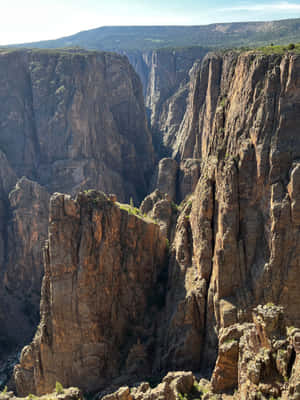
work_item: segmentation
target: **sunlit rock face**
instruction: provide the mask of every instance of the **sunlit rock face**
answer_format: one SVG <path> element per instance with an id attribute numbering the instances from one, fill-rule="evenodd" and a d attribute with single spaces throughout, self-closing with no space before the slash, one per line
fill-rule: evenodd
<path id="1" fill-rule="evenodd" d="M 65 386 L 77 385 L 87 391 L 94 391 L 103 387 L 112 379 L 124 374 L 142 376 L 150 373 L 155 326 L 155 316 L 158 310 L 160 291 L 159 277 L 165 268 L 166 239 L 161 233 L 158 225 L 130 214 L 111 201 L 101 192 L 93 191 L 85 194 L 81 192 L 75 201 L 66 195 L 54 194 L 51 199 L 50 206 L 49 239 L 45 252 L 45 276 L 43 282 L 41 309 L 41 321 L 33 342 L 23 349 L 19 366 L 15 370 L 15 378 L 19 395 L 30 393 L 44 394 L 52 390 L 57 380 Z"/>
<path id="2" fill-rule="evenodd" d="M 194 362 L 198 361 L 198 368 L 213 369 L 218 352 L 219 336 L 225 328 L 237 323 L 252 322 L 252 309 L 259 304 L 273 303 L 282 306 L 285 326 L 299 326 L 300 321 L 298 284 L 299 250 L 299 235 L 297 209 L 299 190 L 297 181 L 300 150 L 299 131 L 300 113 L 300 57 L 296 55 L 272 56 L 230 53 L 224 56 L 212 55 L 206 58 L 201 67 L 195 73 L 195 81 L 191 82 L 191 93 L 183 130 L 178 151 L 182 158 L 198 158 L 202 160 L 201 175 L 191 201 L 191 211 L 186 208 L 181 213 L 188 214 L 188 218 L 178 220 L 178 234 L 174 248 L 176 260 L 171 268 L 186 277 L 177 306 L 176 323 L 190 312 L 191 293 L 198 308 L 198 331 L 188 318 L 186 328 L 180 338 L 180 343 L 190 343 L 184 354 L 193 354 L 195 339 L 189 340 L 198 332 L 199 347 Z M 175 337 L 180 328 L 174 329 L 174 314 L 170 314 L 170 339 Z M 179 357 L 175 355 L 179 348 L 179 339 L 174 345 L 173 369 L 178 364 Z M 233 356 L 237 361 L 238 346 L 232 348 Z M 170 310 L 176 310 L 174 302 L 170 300 Z M 182 361 L 177 367 L 182 368 Z"/>

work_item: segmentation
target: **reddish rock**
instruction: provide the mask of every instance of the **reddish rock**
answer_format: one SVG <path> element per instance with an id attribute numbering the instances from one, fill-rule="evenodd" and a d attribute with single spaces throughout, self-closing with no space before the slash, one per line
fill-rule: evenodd
<path id="1" fill-rule="evenodd" d="M 49 242 L 45 251 L 45 276 L 43 282 L 41 309 L 41 322 L 32 343 L 23 349 L 20 364 L 15 369 L 15 377 L 18 393 L 24 395 L 31 393 L 43 394 L 51 391 L 57 380 L 65 386 L 75 385 L 87 391 L 94 391 L 108 384 L 112 379 L 124 374 L 141 376 L 149 371 L 152 336 L 155 326 L 152 321 L 158 306 L 151 299 L 155 299 L 158 277 L 165 264 L 166 242 L 155 223 L 148 223 L 121 209 L 101 192 L 91 191 L 85 194 L 81 192 L 75 201 L 68 196 L 59 194 L 52 195 L 50 206 Z M 143 346 L 143 351 L 137 351 L 137 346 Z M 136 362 L 136 368 L 129 360 Z"/>

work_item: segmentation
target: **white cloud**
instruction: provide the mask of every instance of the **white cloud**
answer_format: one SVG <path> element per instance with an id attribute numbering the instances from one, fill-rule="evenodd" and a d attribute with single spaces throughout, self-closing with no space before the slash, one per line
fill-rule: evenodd
<path id="1" fill-rule="evenodd" d="M 245 11 L 249 12 L 262 11 L 300 11 L 300 4 L 285 2 L 281 2 L 279 3 L 265 4 L 247 5 L 243 5 L 234 7 L 230 7 L 219 9 L 219 11 Z"/>

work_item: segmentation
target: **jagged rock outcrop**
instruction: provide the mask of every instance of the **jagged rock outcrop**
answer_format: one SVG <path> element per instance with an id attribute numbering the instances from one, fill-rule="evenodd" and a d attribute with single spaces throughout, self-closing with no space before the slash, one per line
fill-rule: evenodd
<path id="1" fill-rule="evenodd" d="M 167 194 L 172 201 L 176 201 L 177 189 L 177 185 L 178 165 L 175 159 L 169 158 L 163 158 L 159 162 L 157 170 L 157 175 L 155 181 L 155 187 L 162 192 Z"/>
<path id="2" fill-rule="evenodd" d="M 35 396 L 31 395 L 30 397 L 34 397 L 37 399 L 42 400 L 46 400 L 50 399 L 53 400 L 57 399 L 62 400 L 83 400 L 84 398 L 81 391 L 77 388 L 71 388 L 73 387 L 65 389 L 63 388 L 58 388 L 58 390 L 52 393 L 47 394 L 49 395 L 42 396 L 38 398 Z M 0 394 L 0 400 L 19 400 L 23 398 L 17 397 L 16 397 L 12 391 L 6 391 L 1 393 Z"/>
<path id="3" fill-rule="evenodd" d="M 194 192 L 201 173 L 201 161 L 198 159 L 185 159 L 178 162 L 172 158 L 164 158 L 159 161 L 157 169 L 152 179 L 152 187 L 158 189 L 162 192 L 167 194 L 172 201 L 179 204 L 188 196 Z"/>
<path id="4" fill-rule="evenodd" d="M 187 158 L 189 159 L 185 159 L 179 163 L 178 183 L 177 192 L 177 201 L 179 202 L 185 199 L 186 197 L 194 192 L 199 179 L 201 174 L 201 160 L 197 159 L 191 159 Z"/>
<path id="5" fill-rule="evenodd" d="M 101 400 L 158 400 L 162 399 L 167 400 L 176 400 L 182 396 L 193 395 L 201 393 L 201 390 L 198 390 L 196 378 L 194 376 L 191 372 L 177 371 L 179 372 L 170 372 L 163 379 L 161 383 L 154 388 L 151 388 L 148 382 L 142 382 L 139 386 L 134 388 L 124 387 L 120 388 L 117 392 L 102 397 Z"/>
<path id="6" fill-rule="evenodd" d="M 295 362 L 299 330 L 284 325 L 284 319 L 283 308 L 270 304 L 259 306 L 253 311 L 253 323 L 236 324 L 222 330 L 220 341 L 219 353 L 212 379 L 212 389 L 217 392 L 225 392 L 234 388 L 238 388 L 236 398 L 247 400 L 260 398 L 265 399 L 274 398 L 293 399 L 297 398 L 296 394 L 299 381 L 299 368 Z"/>
<path id="7" fill-rule="evenodd" d="M 15 368 L 15 377 L 18 393 L 24 395 L 31 393 L 43 394 L 51 391 L 57 379 L 65 386 L 75 385 L 87 391 L 94 391 L 104 386 L 114 378 L 127 375 L 128 379 L 149 374 L 154 343 L 153 338 L 156 328 L 154 316 L 158 309 L 160 285 L 159 277 L 165 267 L 166 239 L 161 235 L 158 225 L 146 222 L 141 218 L 132 215 L 117 204 L 111 201 L 101 192 L 92 191 L 85 193 L 80 193 L 74 201 L 68 195 L 54 194 L 51 199 L 50 210 L 49 241 L 45 251 L 45 274 L 43 282 L 41 309 L 41 321 L 33 342 L 22 350 L 20 365 Z"/>
<path id="8" fill-rule="evenodd" d="M 174 202 L 170 199 L 169 195 L 156 189 L 156 190 L 147 196 L 143 201 L 140 207 L 140 210 L 142 214 L 147 216 L 158 223 L 162 234 L 166 237 L 169 243 L 172 239 L 174 235 L 176 223 L 178 212 L 177 207 Z"/>
<path id="9" fill-rule="evenodd" d="M 154 159 L 151 136 L 146 126 L 146 117 L 140 80 L 126 58 L 116 54 L 81 51 L 27 51 L 1 51 L 0 56 L 0 100 L 2 105 L 0 109 L 1 127 L 0 145 L 18 176 L 24 175 L 47 187 L 49 192 L 60 191 L 75 193 L 80 189 L 94 188 L 116 193 L 120 199 L 126 200 L 131 196 L 141 201 L 147 190 L 147 185 Z"/>

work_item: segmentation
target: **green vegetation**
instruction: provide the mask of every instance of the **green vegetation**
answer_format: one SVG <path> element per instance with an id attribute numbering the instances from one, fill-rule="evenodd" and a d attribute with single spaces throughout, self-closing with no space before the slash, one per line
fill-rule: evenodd
<path id="1" fill-rule="evenodd" d="M 178 212 L 179 211 L 179 207 L 176 203 L 172 201 L 171 203 L 172 211 L 174 212 Z"/>
<path id="2" fill-rule="evenodd" d="M 268 308 L 271 308 L 275 306 L 276 305 L 272 302 L 269 302 L 264 305 Z"/>
<path id="3" fill-rule="evenodd" d="M 170 244 L 168 238 L 166 238 L 166 246 L 168 252 L 170 249 Z"/>
<path id="4" fill-rule="evenodd" d="M 1 394 L 5 395 L 3 394 L 6 394 L 8 389 L 6 385 L 1 393 Z"/>
<path id="5" fill-rule="evenodd" d="M 222 343 L 226 344 L 233 343 L 233 342 L 237 342 L 237 340 L 232 338 L 230 338 L 226 340 Z"/>
<path id="6" fill-rule="evenodd" d="M 55 390 L 57 394 L 62 394 L 64 391 L 62 384 L 60 382 L 56 382 Z"/>
<path id="7" fill-rule="evenodd" d="M 188 396 L 185 392 L 185 394 L 178 393 L 178 399 L 181 400 L 188 400 Z"/>
<path id="8" fill-rule="evenodd" d="M 219 102 L 220 107 L 225 108 L 227 102 L 227 98 L 225 96 L 220 99 L 220 104 Z"/>
<path id="9" fill-rule="evenodd" d="M 196 382 L 194 382 L 193 387 L 190 393 L 178 393 L 177 398 L 177 400 L 200 400 L 202 397 L 204 395 L 208 393 L 209 393 L 209 389 L 201 385 L 200 385 Z M 209 397 L 212 399 L 217 398 L 214 396 Z"/>
<path id="10" fill-rule="evenodd" d="M 134 215 L 138 217 L 144 217 L 139 209 L 130 204 L 125 204 L 119 203 L 117 202 L 118 206 L 119 204 L 120 209 L 127 211 L 129 214 Z"/>
<path id="11" fill-rule="evenodd" d="M 287 335 L 291 335 L 293 331 L 295 328 L 295 326 L 289 326 L 286 328 L 287 334 Z"/>
<path id="12" fill-rule="evenodd" d="M 27 397 L 27 399 L 32 400 L 38 399 L 36 398 L 38 397 L 30 393 Z"/>
<path id="13" fill-rule="evenodd" d="M 66 86 L 62 85 L 56 90 L 55 94 L 58 95 L 62 95 L 65 91 L 65 87 Z"/>
<path id="14" fill-rule="evenodd" d="M 121 203 L 117 202 L 116 203 L 120 209 L 128 212 L 128 214 L 133 215 L 144 220 L 144 221 L 154 223 L 158 223 L 153 219 L 151 218 L 146 215 L 141 213 L 140 209 L 136 207 L 133 206 L 135 205 Z M 133 204 L 133 200 L 132 203 Z"/>
<path id="15" fill-rule="evenodd" d="M 104 50 L 120 52 L 125 50 L 133 52 L 139 50 L 145 51 L 149 50 L 165 48 L 178 48 L 198 46 L 214 48 L 258 46 L 265 46 L 272 47 L 268 44 L 281 45 L 293 44 L 300 41 L 300 18 L 296 19 L 290 19 L 271 22 L 249 22 L 224 24 L 192 26 L 125 26 L 121 27 L 115 26 L 98 28 L 78 33 L 74 35 L 55 40 L 43 41 L 36 43 L 29 43 L 21 47 L 49 48 L 47 49 L 63 48 L 71 52 L 75 52 L 82 51 L 82 48 L 94 50 Z M 226 30 L 226 34 L 222 33 Z"/>
<path id="16" fill-rule="evenodd" d="M 300 54 L 300 43 L 291 43 L 288 45 L 275 45 L 277 46 L 271 45 L 262 47 L 258 47 L 255 51 L 256 52 L 260 52 L 264 54 L 269 55 L 276 54 L 281 55 L 285 54 L 289 52 L 296 54 Z"/>

